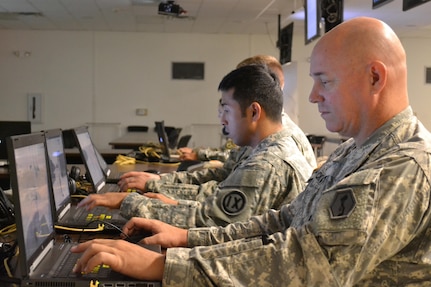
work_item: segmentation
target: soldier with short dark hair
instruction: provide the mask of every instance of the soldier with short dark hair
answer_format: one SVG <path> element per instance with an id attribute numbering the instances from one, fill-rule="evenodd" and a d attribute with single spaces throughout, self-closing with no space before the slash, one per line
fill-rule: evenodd
<path id="1" fill-rule="evenodd" d="M 181 227 L 224 226 L 232 222 L 248 220 L 251 216 L 261 214 L 270 209 L 277 209 L 294 199 L 304 187 L 315 166 L 309 164 L 297 140 L 298 134 L 303 132 L 298 128 L 286 128 L 282 123 L 283 98 L 278 78 L 266 65 L 248 65 L 232 71 L 223 78 L 218 88 L 222 95 L 220 121 L 229 136 L 236 145 L 249 148 L 236 151 L 231 169 L 223 169 L 226 173 L 223 179 L 219 181 L 213 180 L 202 183 L 188 180 L 190 173 L 173 173 L 163 176 L 160 180 L 146 181 L 148 172 L 131 172 L 123 175 L 119 184 L 128 188 L 136 188 L 146 193 L 117 193 L 93 194 L 82 200 L 77 206 L 91 208 L 97 205 L 120 209 L 122 215 L 128 219 L 135 216 L 156 219 Z M 175 176 L 175 181 L 168 183 L 163 179 Z"/>

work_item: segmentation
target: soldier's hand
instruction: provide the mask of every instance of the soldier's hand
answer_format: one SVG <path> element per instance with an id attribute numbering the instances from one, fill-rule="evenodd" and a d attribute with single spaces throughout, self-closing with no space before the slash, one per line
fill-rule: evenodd
<path id="1" fill-rule="evenodd" d="M 134 217 L 129 220 L 123 227 L 123 231 L 126 235 L 131 236 L 138 234 L 143 233 L 151 232 L 152 236 L 147 237 L 142 240 L 141 239 L 141 243 L 148 244 L 159 244 L 162 248 L 179 247 L 187 247 L 187 242 L 188 230 L 175 227 L 157 220 Z"/>

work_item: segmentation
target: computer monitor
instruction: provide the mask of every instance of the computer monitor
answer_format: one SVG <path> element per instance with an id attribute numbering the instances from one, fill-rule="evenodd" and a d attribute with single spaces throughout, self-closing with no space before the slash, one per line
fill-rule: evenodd
<path id="1" fill-rule="evenodd" d="M 321 16 L 321 9 L 320 0 L 307 0 L 304 2 L 305 16 L 305 44 L 309 43 L 321 36 L 320 26 Z"/>
<path id="2" fill-rule="evenodd" d="M 31 133 L 31 122 L 29 121 L 0 121 L 0 165 L 4 165 L 8 163 L 8 159 L 6 142 L 6 138 L 11 136 Z"/>

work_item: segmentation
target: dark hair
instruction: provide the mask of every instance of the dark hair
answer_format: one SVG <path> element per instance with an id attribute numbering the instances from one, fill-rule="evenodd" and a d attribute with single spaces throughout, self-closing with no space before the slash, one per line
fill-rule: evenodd
<path id="1" fill-rule="evenodd" d="M 218 89 L 220 91 L 225 92 L 233 88 L 233 99 L 239 103 L 243 115 L 245 115 L 246 108 L 254 102 L 259 103 L 266 113 L 268 118 L 276 122 L 280 122 L 283 105 L 283 97 L 277 76 L 269 70 L 267 66 L 261 65 L 247 65 L 234 70 L 225 76 L 220 83 Z"/>

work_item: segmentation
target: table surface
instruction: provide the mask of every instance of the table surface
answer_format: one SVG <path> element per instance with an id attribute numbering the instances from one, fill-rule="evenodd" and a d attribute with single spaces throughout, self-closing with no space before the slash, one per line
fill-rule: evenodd
<path id="1" fill-rule="evenodd" d="M 161 173 L 167 173 L 171 172 L 176 171 L 179 165 L 179 163 L 166 163 L 153 162 L 149 163 L 129 164 L 122 165 L 116 164 L 109 165 L 113 173 L 117 173 L 118 172 L 122 173 L 130 171 L 138 171 L 153 170 L 157 170 Z"/>
<path id="2" fill-rule="evenodd" d="M 156 132 L 154 131 L 150 131 L 146 132 L 128 132 L 124 135 L 109 142 L 110 145 L 114 148 L 133 148 L 137 146 L 138 147 L 142 145 L 150 143 L 157 144 L 158 144 L 158 137 Z"/>

